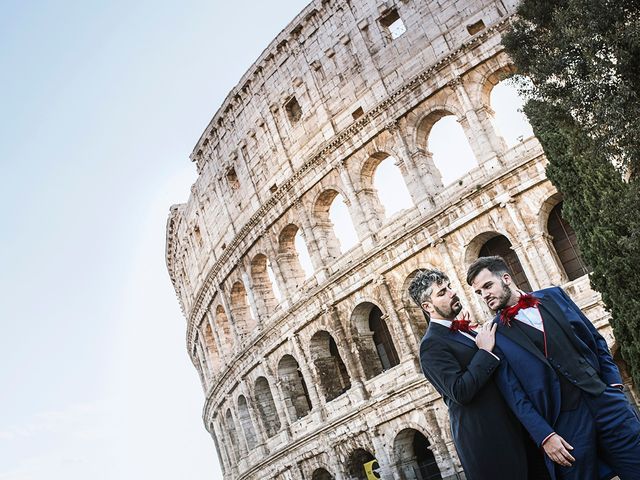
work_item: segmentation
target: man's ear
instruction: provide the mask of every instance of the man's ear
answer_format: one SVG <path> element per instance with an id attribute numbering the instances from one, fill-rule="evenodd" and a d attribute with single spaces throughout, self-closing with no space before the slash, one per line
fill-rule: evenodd
<path id="1" fill-rule="evenodd" d="M 513 280 L 510 274 L 506 272 L 502 274 L 501 278 L 506 285 L 510 286 L 513 284 Z"/>
<path id="2" fill-rule="evenodd" d="M 432 304 L 429 302 L 423 302 L 421 305 L 422 309 L 426 312 L 430 314 L 432 313 Z"/>

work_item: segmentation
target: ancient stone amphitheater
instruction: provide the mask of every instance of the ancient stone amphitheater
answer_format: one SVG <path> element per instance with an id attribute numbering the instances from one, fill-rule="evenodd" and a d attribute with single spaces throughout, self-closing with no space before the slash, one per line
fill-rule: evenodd
<path id="1" fill-rule="evenodd" d="M 167 228 L 166 259 L 170 276 L 187 320 L 187 349 L 205 387 L 204 423 L 213 438 L 226 479 L 418 479 L 465 478 L 451 440 L 446 406 L 423 377 L 418 362 L 418 343 L 427 326 L 423 315 L 410 301 L 405 290 L 416 270 L 430 265 L 444 270 L 474 316 L 483 320 L 489 314 L 464 283 L 466 266 L 481 254 L 506 255 L 523 289 L 562 284 L 615 347 L 599 295 L 591 290 L 572 229 L 561 217 L 561 198 L 545 177 L 545 158 L 536 138 L 522 138 L 511 148 L 495 126 L 491 90 L 514 69 L 500 43 L 515 8 L 515 0 L 314 0 L 277 36 L 229 94 L 198 141 L 191 157 L 199 173 L 187 203 L 171 207 Z M 473 153 L 475 164 L 452 181 L 443 182 L 443 172 L 458 159 L 436 160 L 430 149 L 433 126 L 452 115 Z M 384 198 L 407 196 L 410 205 L 394 213 L 384 205 L 379 172 L 384 168 L 402 180 Z M 337 226 L 333 215 L 341 204 L 351 224 Z M 356 242 L 338 241 L 346 227 L 353 229 Z"/>

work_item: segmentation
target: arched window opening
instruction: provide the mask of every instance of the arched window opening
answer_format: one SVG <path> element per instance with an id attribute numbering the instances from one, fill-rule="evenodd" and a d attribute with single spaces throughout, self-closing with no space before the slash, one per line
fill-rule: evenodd
<path id="1" fill-rule="evenodd" d="M 312 475 L 312 480 L 334 480 L 334 478 L 326 469 L 322 468 L 315 469 Z"/>
<path id="2" fill-rule="evenodd" d="M 485 243 L 480 250 L 479 257 L 499 255 L 504 259 L 512 273 L 512 277 L 517 287 L 526 292 L 533 291 L 516 253 L 511 247 L 511 243 L 504 235 L 499 235 L 492 238 Z"/>
<path id="3" fill-rule="evenodd" d="M 381 363 L 383 370 L 387 370 L 399 364 L 399 358 L 388 329 L 381 310 L 376 305 L 369 315 L 369 328 L 373 335 L 373 341 Z"/>
<path id="4" fill-rule="evenodd" d="M 493 114 L 492 122 L 496 131 L 500 133 L 505 141 L 508 147 L 512 147 L 533 136 L 532 128 L 526 116 L 522 110 L 525 100 L 518 92 L 517 83 L 525 80 L 520 76 L 515 76 L 502 81 L 495 85 L 490 94 L 490 103 Z"/>
<path id="5" fill-rule="evenodd" d="M 224 353 L 228 354 L 232 351 L 234 343 L 231 327 L 230 323 L 224 309 L 222 305 L 217 305 L 215 312 L 215 322 L 217 330 L 221 336 L 222 349 L 224 349 Z"/>
<path id="6" fill-rule="evenodd" d="M 278 367 L 278 375 L 283 389 L 285 403 L 289 411 L 291 418 L 299 419 L 307 415 L 312 407 L 306 383 L 300 370 L 299 365 L 293 356 L 289 355 L 285 355 L 280 361 Z"/>
<path id="7" fill-rule="evenodd" d="M 367 480 L 371 478 L 366 472 L 374 470 L 379 474 L 379 466 L 373 454 L 363 449 L 357 449 L 351 453 L 348 459 L 347 466 L 347 472 L 350 479 L 359 480 Z M 372 465 L 371 462 L 375 462 Z"/>
<path id="8" fill-rule="evenodd" d="M 231 307 L 233 318 L 240 333 L 243 334 L 250 334 L 256 326 L 256 322 L 251 309 L 249 306 L 247 294 L 243 282 L 238 281 L 233 284 L 231 291 Z"/>
<path id="9" fill-rule="evenodd" d="M 478 162 L 469 144 L 468 140 L 462 127 L 454 115 L 444 112 L 439 115 L 440 117 L 433 125 L 430 130 L 428 138 L 428 151 L 431 152 L 434 165 L 440 172 L 442 176 L 442 185 L 448 186 L 468 172 L 478 166 Z"/>
<path id="10" fill-rule="evenodd" d="M 273 284 L 268 271 L 269 266 L 267 257 L 263 254 L 259 254 L 254 257 L 251 266 L 251 272 L 252 282 L 255 292 L 262 302 L 267 314 L 270 315 L 275 309 L 278 303 L 274 292 Z"/>
<path id="11" fill-rule="evenodd" d="M 352 325 L 354 332 L 354 338 L 366 378 L 370 379 L 399 364 L 399 358 L 383 316 L 381 309 L 372 303 L 366 302 L 356 306 L 352 315 Z"/>
<path id="12" fill-rule="evenodd" d="M 571 226 L 562 216 L 562 201 L 551 210 L 548 220 L 547 229 L 549 234 L 552 238 L 554 248 L 570 282 L 571 281 L 589 273 L 590 269 L 585 263 L 582 258 L 575 232 Z"/>
<path id="13" fill-rule="evenodd" d="M 320 378 L 320 383 L 325 395 L 326 401 L 331 401 L 346 392 L 351 386 L 350 379 L 345 365 L 341 358 L 338 348 L 332 336 L 327 331 L 320 331 L 313 336 L 310 343 L 311 357 Z"/>
<path id="14" fill-rule="evenodd" d="M 314 270 L 309 252 L 306 241 L 303 235 L 301 230 L 298 230 L 295 237 L 295 248 L 297 252 L 300 263 L 305 275 L 305 279 L 311 277 L 313 274 Z"/>
<path id="15" fill-rule="evenodd" d="M 237 433 L 232 413 L 230 409 L 228 409 L 225 416 L 226 427 L 229 438 L 232 448 L 233 456 L 237 462 L 240 458 L 240 453 Z"/>
<path id="16" fill-rule="evenodd" d="M 388 156 L 379 163 L 375 169 L 373 176 L 373 185 L 376 191 L 380 203 L 384 210 L 384 214 L 386 218 L 390 218 L 396 213 L 406 209 L 413 208 L 414 205 L 402 173 L 399 168 L 394 157 Z"/>
<path id="17" fill-rule="evenodd" d="M 271 284 L 276 301 L 279 303 L 282 301 L 282 294 L 279 288 L 277 280 L 273 270 L 271 266 L 271 262 L 267 258 L 267 274 L 271 283 Z"/>
<path id="18" fill-rule="evenodd" d="M 326 251 L 326 255 L 333 259 L 337 258 L 351 248 L 359 241 L 343 196 L 335 190 L 326 190 L 319 197 L 314 207 L 314 235 L 318 241 Z"/>
<path id="19" fill-rule="evenodd" d="M 345 199 L 341 194 L 338 193 L 331 204 L 329 211 L 329 218 L 332 223 L 335 234 L 340 245 L 340 249 L 341 253 L 345 253 L 359 243 L 358 237 Z"/>
<path id="20" fill-rule="evenodd" d="M 415 270 L 405 279 L 402 290 L 402 308 L 398 313 L 403 320 L 407 321 L 411 328 L 416 341 L 419 342 L 426 332 L 428 325 L 428 320 L 422 309 L 410 298 L 408 291 L 409 286 L 420 270 Z"/>
<path id="21" fill-rule="evenodd" d="M 239 420 L 248 448 L 251 449 L 255 448 L 258 444 L 257 438 L 253 423 L 249 412 L 246 398 L 241 394 L 238 399 L 238 414 Z"/>
<path id="22" fill-rule="evenodd" d="M 220 369 L 221 365 L 220 357 L 216 343 L 213 335 L 213 331 L 211 326 L 209 322 L 205 322 L 204 331 L 204 337 L 207 355 L 208 364 L 212 373 L 216 373 Z"/>
<path id="23" fill-rule="evenodd" d="M 256 380 L 255 389 L 256 406 L 268 437 L 274 436 L 280 429 L 281 425 L 279 417 L 268 381 L 265 377 L 260 377 Z"/>
<path id="24" fill-rule="evenodd" d="M 278 263 L 285 279 L 295 288 L 301 286 L 305 279 L 305 270 L 303 270 L 299 256 L 298 244 L 300 243 L 299 236 L 301 240 L 308 258 L 308 252 L 304 243 L 299 234 L 299 228 L 293 224 L 288 224 L 282 231 L 279 238 L 279 244 Z"/>
<path id="25" fill-rule="evenodd" d="M 420 432 L 410 428 L 401 431 L 397 436 L 394 442 L 394 446 L 395 460 L 401 475 L 402 480 L 441 480 L 442 476 L 429 442 L 427 438 Z"/>

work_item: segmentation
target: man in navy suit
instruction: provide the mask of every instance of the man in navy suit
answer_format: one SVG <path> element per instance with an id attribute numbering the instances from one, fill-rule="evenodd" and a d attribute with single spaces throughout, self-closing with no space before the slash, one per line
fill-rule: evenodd
<path id="1" fill-rule="evenodd" d="M 561 288 L 553 287 L 526 294 L 517 289 L 502 257 L 480 257 L 468 268 L 467 281 L 493 311 L 498 312 L 493 323 L 498 326 L 496 342 L 502 361 L 496 376 L 496 381 L 508 404 L 534 440 L 546 452 L 546 463 L 552 478 L 586 480 L 611 477 L 605 463 L 623 480 L 640 479 L 640 423 L 623 392 L 621 376 L 604 339 L 585 315 Z"/>
<path id="2" fill-rule="evenodd" d="M 541 456 L 501 396 L 492 378 L 500 360 L 492 351 L 494 346 L 496 326 L 487 323 L 477 334 L 470 329 L 469 320 L 454 320 L 463 307 L 456 293 L 452 290 L 447 275 L 437 270 L 421 270 L 409 286 L 409 294 L 431 320 L 420 346 L 420 359 L 423 373 L 441 395 L 449 409 L 450 425 L 455 446 L 468 480 L 529 480 L 547 478 Z"/>

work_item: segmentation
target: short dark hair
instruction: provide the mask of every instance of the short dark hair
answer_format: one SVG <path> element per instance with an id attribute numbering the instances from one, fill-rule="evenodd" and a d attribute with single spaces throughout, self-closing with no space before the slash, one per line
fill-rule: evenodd
<path id="1" fill-rule="evenodd" d="M 492 273 L 499 276 L 505 273 L 512 274 L 504 259 L 500 256 L 487 256 L 485 257 L 480 257 L 469 266 L 466 279 L 468 285 L 471 285 L 474 280 L 482 270 L 487 269 Z"/>
<path id="2" fill-rule="evenodd" d="M 449 278 L 441 271 L 434 269 L 421 269 L 413 279 L 408 289 L 409 294 L 415 303 L 424 311 L 422 304 L 428 300 L 433 290 L 433 285 L 440 285 L 444 282 L 448 282 Z"/>

